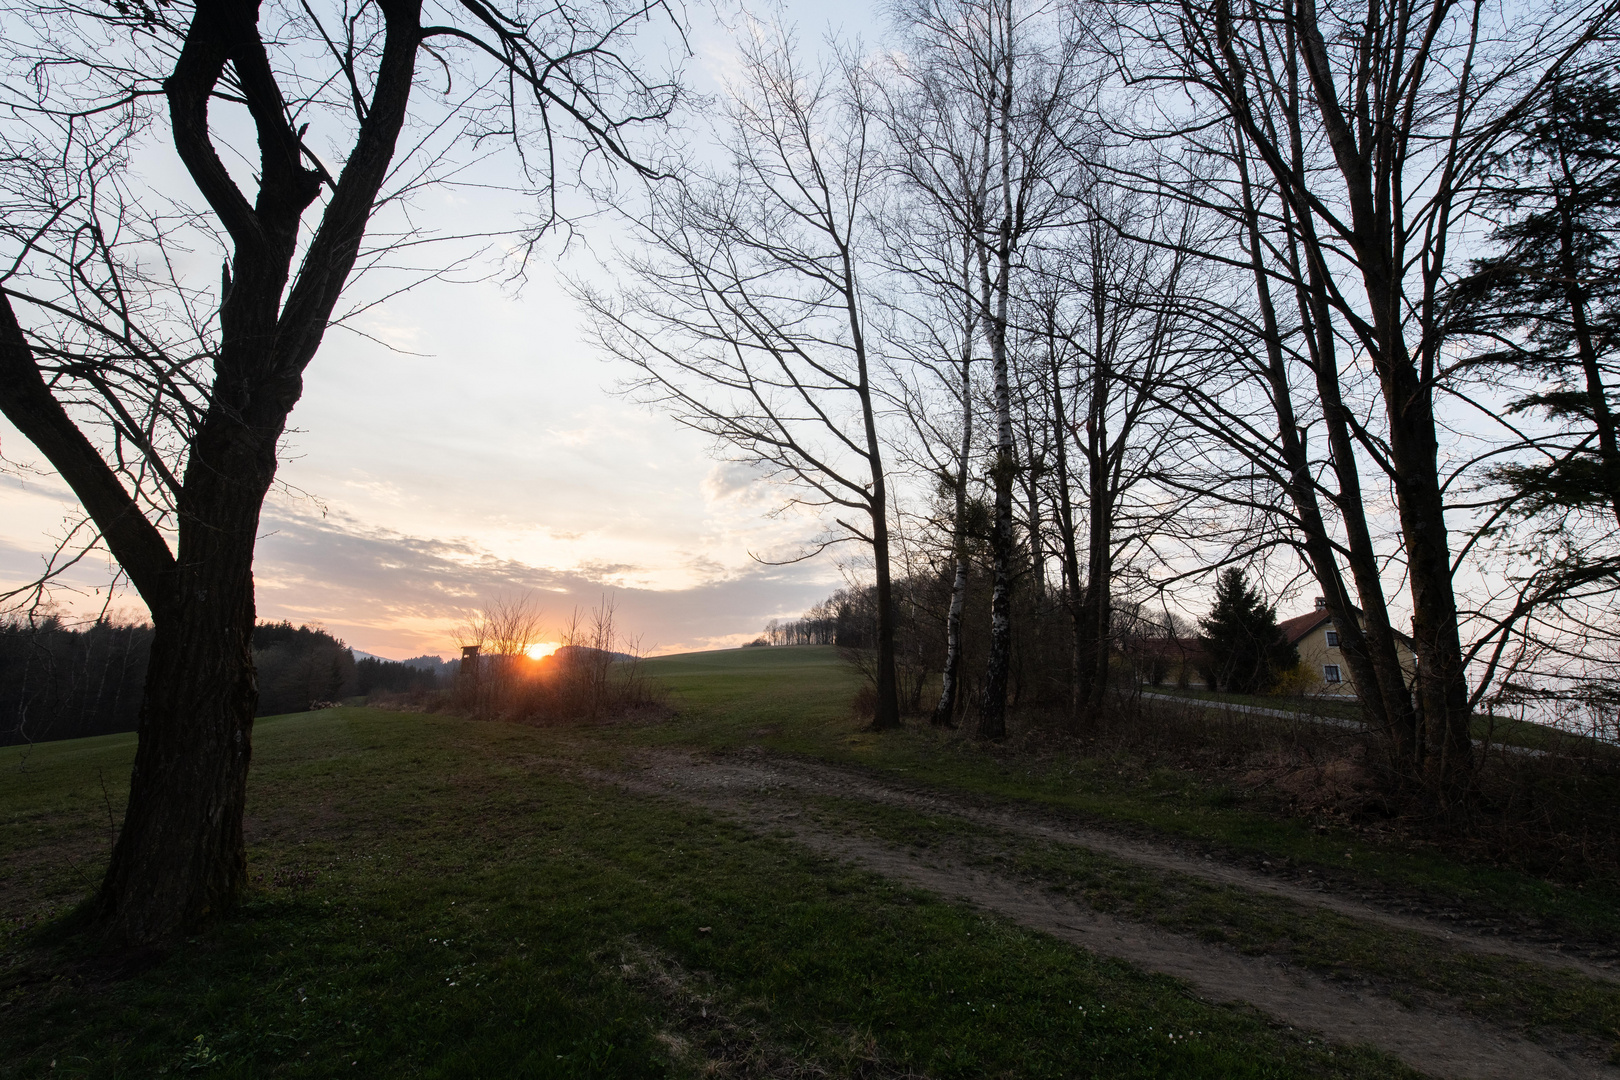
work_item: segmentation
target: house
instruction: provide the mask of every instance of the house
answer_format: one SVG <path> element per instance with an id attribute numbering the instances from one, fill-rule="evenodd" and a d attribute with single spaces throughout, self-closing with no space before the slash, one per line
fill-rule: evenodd
<path id="1" fill-rule="evenodd" d="M 1356 693 L 1350 671 L 1341 650 L 1339 632 L 1333 617 L 1326 608 L 1325 598 L 1317 597 L 1315 611 L 1282 621 L 1278 625 L 1285 636 L 1298 650 L 1301 668 L 1308 677 L 1306 693 L 1353 697 Z M 1394 634 L 1399 661 L 1410 677 L 1416 670 L 1416 658 L 1411 639 L 1398 631 Z M 1357 618 L 1363 622 L 1361 614 L 1357 609 Z"/>

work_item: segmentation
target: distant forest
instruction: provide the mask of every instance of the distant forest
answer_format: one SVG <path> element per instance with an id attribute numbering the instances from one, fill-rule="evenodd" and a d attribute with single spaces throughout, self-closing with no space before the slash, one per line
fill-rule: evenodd
<path id="1" fill-rule="evenodd" d="M 862 589 L 842 589 L 810 609 L 800 619 L 788 620 L 772 619 L 752 645 L 833 645 L 849 648 L 871 648 L 876 640 L 876 615 L 874 590 L 869 587 Z"/>
<path id="2" fill-rule="evenodd" d="M 136 730 L 153 630 L 149 624 L 102 620 L 74 627 L 55 617 L 0 622 L 0 745 L 56 740 Z M 430 655 L 397 662 L 366 656 L 356 659 L 351 648 L 325 630 L 283 622 L 260 622 L 254 632 L 254 659 L 260 682 L 259 716 L 297 712 L 378 692 L 395 693 L 436 689 L 452 676 L 456 665 Z"/>

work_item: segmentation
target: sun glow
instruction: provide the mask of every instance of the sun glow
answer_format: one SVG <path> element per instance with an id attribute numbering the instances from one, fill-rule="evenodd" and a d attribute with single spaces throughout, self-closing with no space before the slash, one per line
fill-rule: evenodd
<path id="1" fill-rule="evenodd" d="M 539 660 L 551 655 L 560 647 L 560 643 L 549 643 L 543 642 L 531 645 L 526 649 L 526 653 L 531 659 Z"/>

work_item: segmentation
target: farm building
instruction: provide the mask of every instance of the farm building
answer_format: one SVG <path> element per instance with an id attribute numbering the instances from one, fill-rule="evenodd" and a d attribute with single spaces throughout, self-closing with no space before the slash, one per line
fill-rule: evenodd
<path id="1" fill-rule="evenodd" d="M 1356 692 L 1350 670 L 1341 650 L 1339 630 L 1323 599 L 1318 597 L 1314 611 L 1279 622 L 1279 627 L 1287 638 L 1298 650 L 1301 667 L 1315 682 L 1307 692 L 1349 697 L 1355 696 Z M 1412 639 L 1396 631 L 1396 647 L 1402 667 L 1410 674 L 1415 672 L 1416 660 Z M 1361 619 L 1359 609 L 1356 618 Z"/>

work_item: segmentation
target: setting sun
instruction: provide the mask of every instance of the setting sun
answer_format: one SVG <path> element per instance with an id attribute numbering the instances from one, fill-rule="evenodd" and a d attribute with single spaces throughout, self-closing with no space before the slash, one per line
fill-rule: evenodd
<path id="1" fill-rule="evenodd" d="M 559 643 L 537 643 L 526 648 L 526 653 L 531 659 L 538 660 L 551 655 L 560 647 Z"/>

